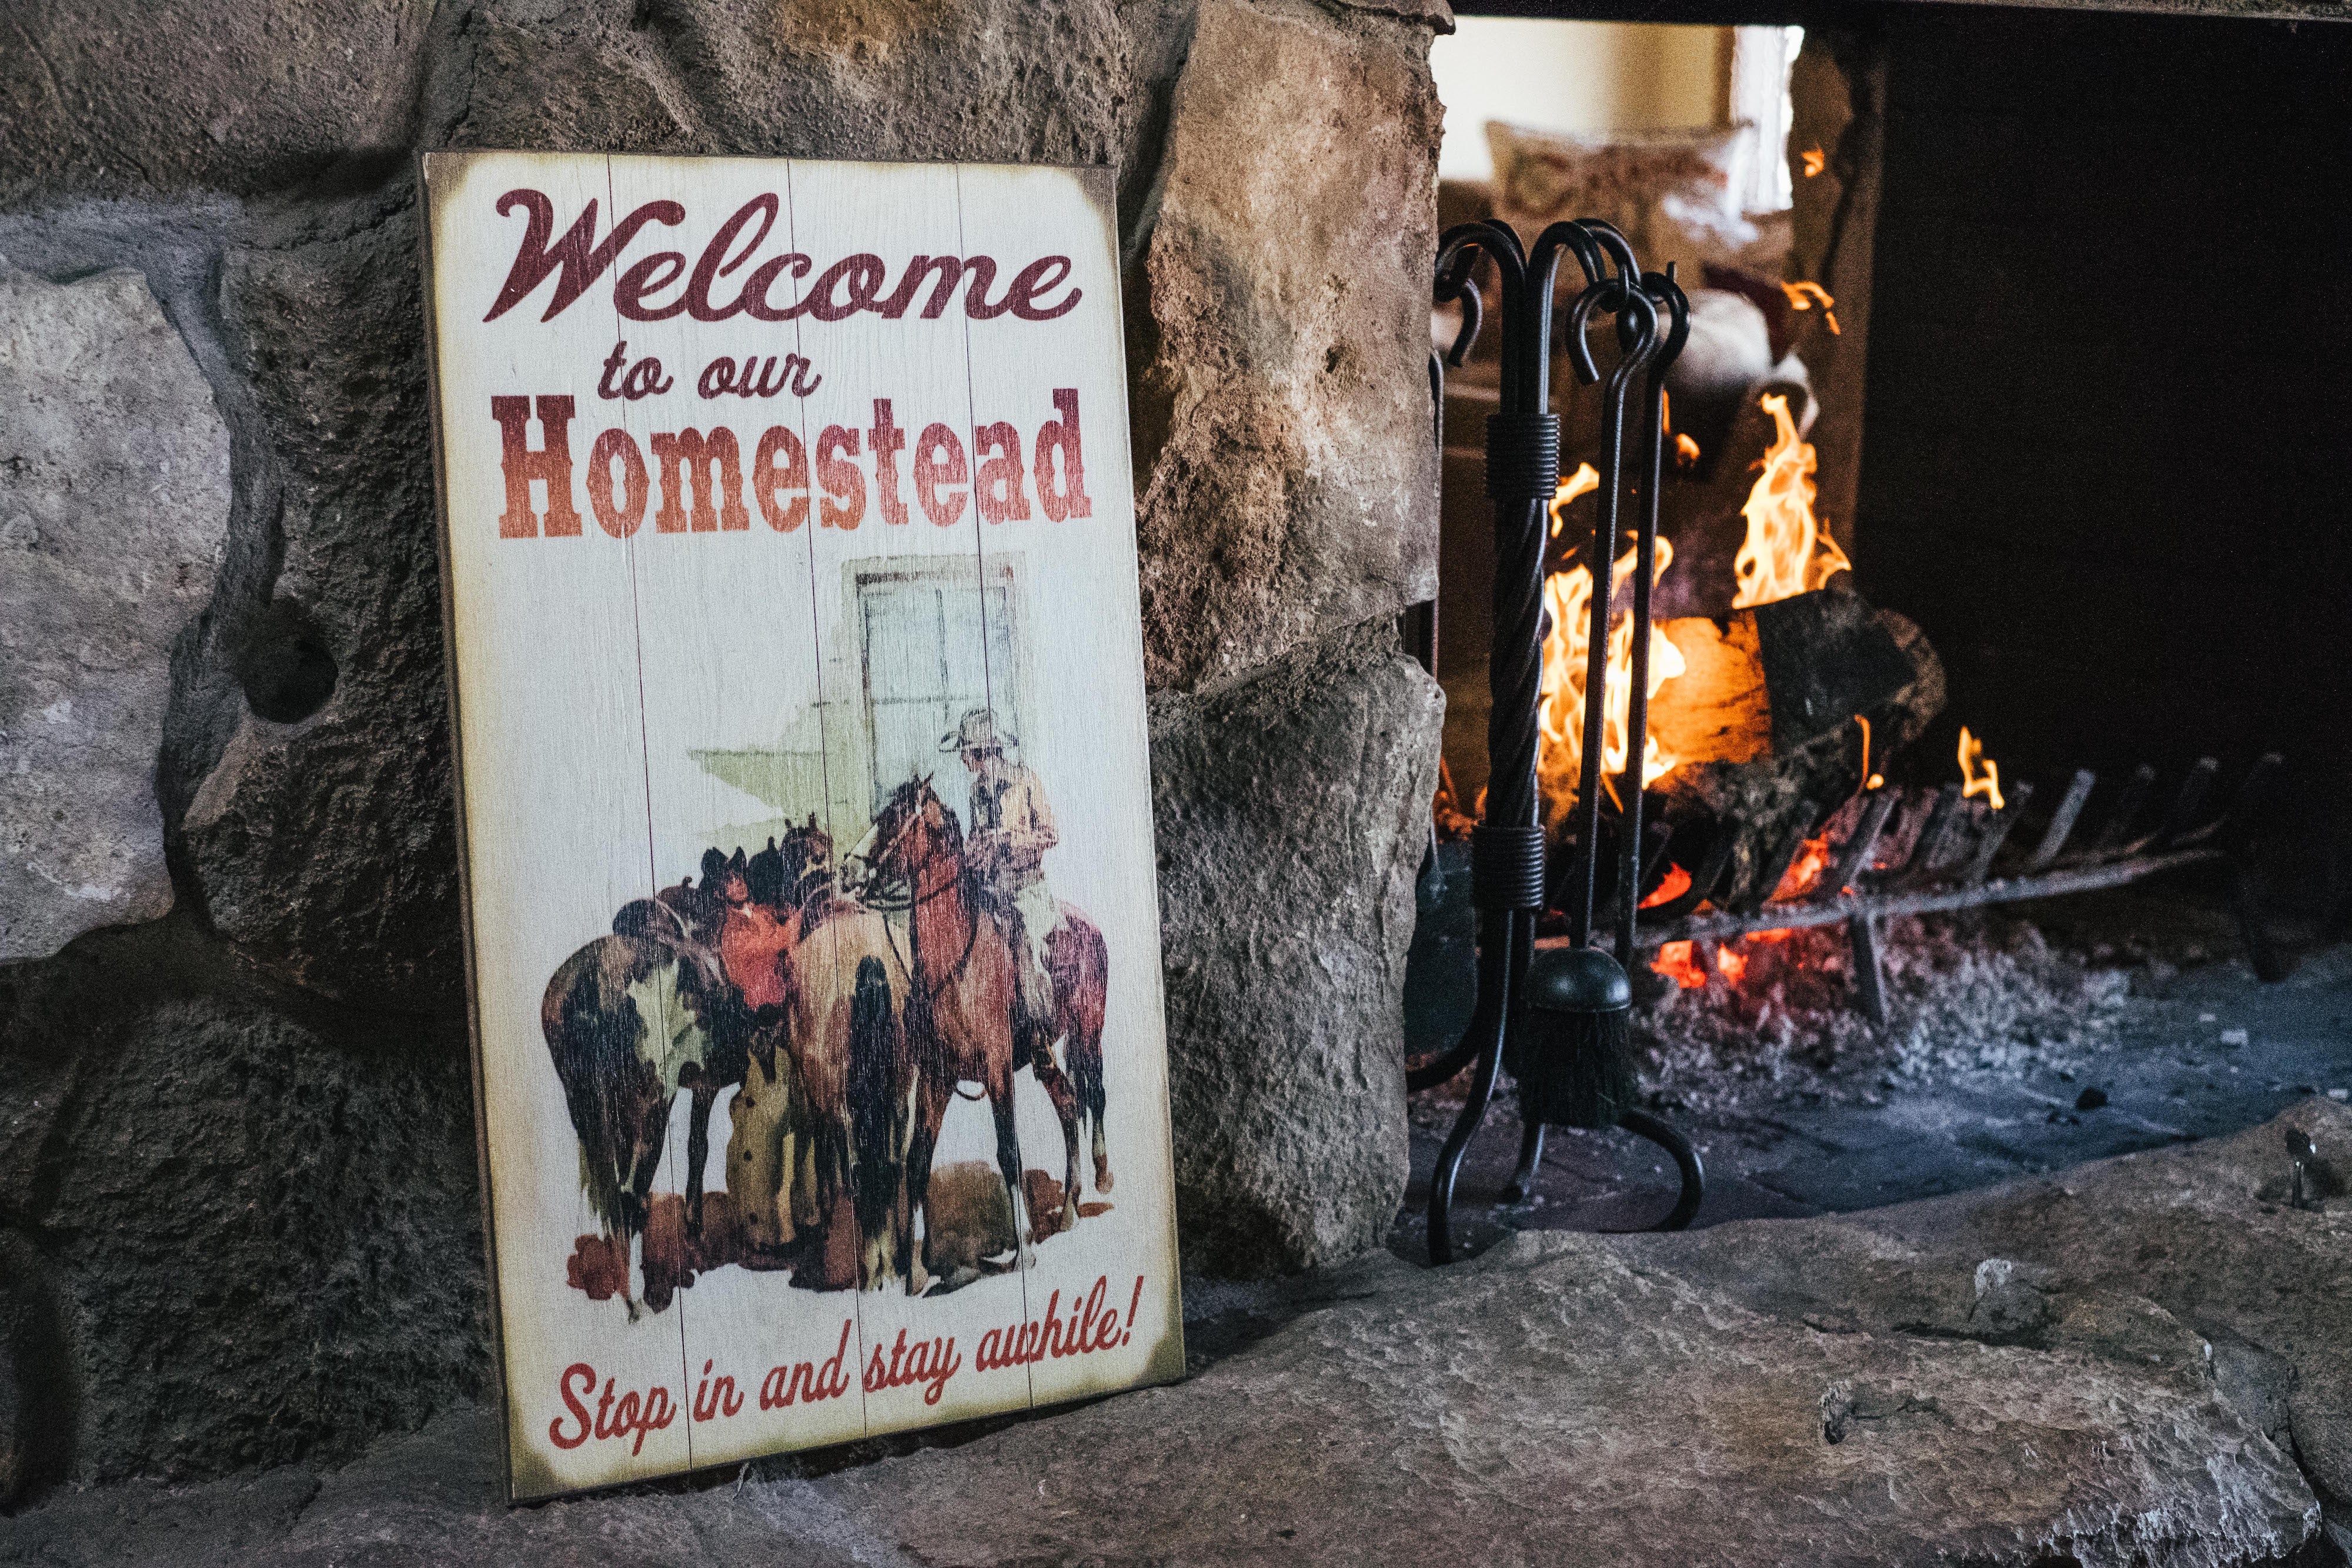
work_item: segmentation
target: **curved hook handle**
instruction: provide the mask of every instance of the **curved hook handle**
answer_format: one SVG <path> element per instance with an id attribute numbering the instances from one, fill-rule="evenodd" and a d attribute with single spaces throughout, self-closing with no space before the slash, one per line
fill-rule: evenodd
<path id="1" fill-rule="evenodd" d="M 1435 293 L 1441 302 L 1461 298 L 1472 287 L 1469 277 L 1481 253 L 1493 259 L 1499 276 L 1506 324 L 1523 316 L 1530 304 L 1531 281 L 1527 254 L 1515 230 L 1495 220 L 1481 220 L 1450 228 L 1441 237 L 1435 269 Z M 1531 350 L 1523 332 L 1507 329 L 1502 349 L 1501 402 L 1506 411 L 1531 412 L 1541 408 L 1547 400 L 1548 361 L 1540 351 L 1540 341 Z M 1543 279 L 1540 310 L 1548 317 L 1549 284 L 1548 267 Z"/>
<path id="2" fill-rule="evenodd" d="M 1654 304 L 1663 306 L 1669 315 L 1669 326 L 1650 363 L 1654 379 L 1661 380 L 1688 342 L 1692 313 L 1686 293 L 1680 288 L 1675 276 L 1679 263 L 1669 263 L 1666 272 L 1648 272 L 1642 276 L 1643 289 Z"/>
<path id="3" fill-rule="evenodd" d="M 1592 282 L 1578 298 L 1570 308 L 1566 348 L 1580 381 L 1588 386 L 1601 381 L 1602 375 L 1592 354 L 1588 334 L 1589 320 L 1597 309 L 1618 317 L 1621 351 L 1620 371 L 1628 361 L 1639 362 L 1646 359 L 1655 341 L 1656 306 L 1640 287 L 1628 287 L 1622 280 L 1613 277 Z M 1637 314 L 1645 326 L 1638 329 L 1631 319 Z"/>
<path id="4" fill-rule="evenodd" d="M 1598 246 L 1606 251 L 1615 265 L 1617 281 L 1634 285 L 1642 277 L 1640 266 L 1629 240 L 1614 225 L 1604 219 L 1589 218 L 1579 221 L 1590 233 Z"/>
<path id="5" fill-rule="evenodd" d="M 1609 396 L 1622 397 L 1621 388 L 1629 385 L 1634 375 L 1646 367 L 1661 345 L 1657 305 L 1646 292 L 1637 287 L 1625 290 L 1617 310 L 1620 340 L 1623 352 L 1609 381 Z"/>
<path id="6" fill-rule="evenodd" d="M 1483 301 L 1475 282 L 1465 278 L 1456 287 L 1455 297 L 1462 309 L 1462 321 L 1453 342 L 1443 357 L 1447 367 L 1459 369 L 1464 363 L 1479 333 L 1483 319 Z M 1438 303 L 1448 302 L 1441 296 Z"/>
<path id="7" fill-rule="evenodd" d="M 1600 280 L 1607 272 L 1602 253 L 1591 230 L 1591 220 L 1559 220 L 1547 226 L 1538 235 L 1529 253 L 1531 269 L 1557 251 L 1565 250 L 1574 255 L 1588 284 Z"/>

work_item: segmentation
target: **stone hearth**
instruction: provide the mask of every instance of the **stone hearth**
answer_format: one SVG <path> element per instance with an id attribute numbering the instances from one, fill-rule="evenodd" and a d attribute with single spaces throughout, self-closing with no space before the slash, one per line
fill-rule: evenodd
<path id="1" fill-rule="evenodd" d="M 2322 1500 L 2352 1495 L 2352 1112 L 2322 1099 L 2232 1138 L 2083 1166 L 2063 1176 L 1840 1218 L 1739 1222 L 1678 1236 L 1523 1235 L 1471 1262 L 1432 1272 L 1381 1256 L 1303 1286 L 1195 1289 L 1192 1380 L 1013 1423 L 746 1469 L 697 1483 L 509 1511 L 498 1500 L 495 1420 L 457 1410 L 336 1471 L 297 1467 L 179 1490 L 141 1483 L 68 1492 L 0 1528 L 0 1563 L 171 1564 L 748 1563 L 1574 1562 L 1808 1568 L 1908 1563 L 2223 1565 L 2324 1562 L 2349 1534 L 2322 1522 Z M 2287 1127 L 2317 1145 L 2326 1200 L 2311 1211 L 2287 1207 Z"/>

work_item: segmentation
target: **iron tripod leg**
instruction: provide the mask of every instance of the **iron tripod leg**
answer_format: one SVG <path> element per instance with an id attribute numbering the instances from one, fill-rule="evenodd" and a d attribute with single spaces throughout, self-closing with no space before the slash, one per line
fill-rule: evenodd
<path id="1" fill-rule="evenodd" d="M 1440 1152 L 1433 1172 L 1427 1208 L 1430 1256 L 1434 1264 L 1451 1263 L 1454 1255 L 1449 1212 L 1462 1161 L 1493 1100 L 1507 1030 L 1514 976 L 1518 958 L 1519 916 L 1496 910 L 1485 916 L 1486 936 L 1479 948 L 1480 983 L 1475 1014 L 1459 1049 L 1475 1046 L 1476 1069 L 1468 1099 Z"/>
<path id="2" fill-rule="evenodd" d="M 1505 1201 L 1512 1203 L 1523 1202 L 1531 1195 L 1536 1175 L 1540 1164 L 1546 1139 L 1547 1125 L 1539 1122 L 1528 1122 L 1524 1126 L 1518 1161 L 1512 1178 L 1503 1190 L 1502 1196 Z"/>
<path id="3" fill-rule="evenodd" d="M 1675 1158 L 1682 1183 L 1677 1201 L 1667 1216 L 1649 1229 L 1669 1231 L 1685 1228 L 1702 1206 L 1705 1189 L 1704 1169 L 1699 1155 L 1687 1138 L 1664 1120 L 1642 1110 L 1628 1110 L 1621 1115 L 1619 1125 L 1663 1147 Z M 1547 1130 L 1542 1123 L 1531 1123 L 1524 1128 L 1517 1168 L 1502 1196 L 1507 1202 L 1521 1202 L 1530 1196 L 1544 1148 Z"/>
<path id="4" fill-rule="evenodd" d="M 1696 1214 L 1704 1198 L 1705 1182 L 1704 1170 L 1698 1153 L 1686 1137 L 1661 1118 L 1638 1109 L 1629 1109 L 1622 1113 L 1619 1125 L 1664 1148 L 1674 1157 L 1680 1175 L 1681 1191 L 1675 1206 L 1666 1217 L 1648 1229 L 1659 1231 L 1676 1231 L 1686 1228 Z"/>

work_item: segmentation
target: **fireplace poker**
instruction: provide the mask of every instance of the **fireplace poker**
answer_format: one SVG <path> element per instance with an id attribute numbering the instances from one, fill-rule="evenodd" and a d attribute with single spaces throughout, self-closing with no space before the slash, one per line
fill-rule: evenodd
<path id="1" fill-rule="evenodd" d="M 1620 280 L 1640 279 L 1641 290 L 1668 323 L 1664 338 L 1643 355 L 1641 324 L 1631 311 L 1618 315 L 1622 374 L 1637 355 L 1647 377 L 1636 488 L 1640 497 L 1632 582 L 1626 767 L 1632 781 L 1618 823 L 1620 866 L 1613 975 L 1580 958 L 1549 964 L 1539 955 L 1531 983 L 1538 1008 L 1576 1019 L 1596 1015 L 1630 1020 L 1630 978 L 1643 875 L 1643 822 L 1652 597 L 1662 502 L 1666 376 L 1689 337 L 1689 307 L 1670 264 L 1666 273 L 1640 274 L 1629 243 L 1612 225 L 1589 225 L 1618 267 Z M 1637 1105 L 1629 1033 L 1617 1026 L 1574 1026 L 1591 1034 L 1570 1058 L 1580 1065 L 1566 1076 L 1570 1091 L 1559 1103 L 1534 1108 L 1523 1103 L 1523 1143 L 1506 1199 L 1522 1200 L 1532 1188 L 1549 1124 L 1625 1128 L 1664 1147 L 1675 1159 L 1683 1182 L 1678 1202 L 1658 1228 L 1680 1229 L 1695 1217 L 1705 1186 L 1697 1150 L 1675 1128 Z M 1613 578 L 1614 507 L 1604 505 L 1587 563 L 1597 575 L 1586 710 L 1586 750 L 1580 796 L 1587 852 L 1572 929 L 1579 947 L 1590 946 L 1594 873 L 1599 859 L 1598 762 L 1593 719 L 1605 705 L 1607 578 Z M 1612 476 L 1602 481 L 1601 495 L 1616 497 L 1623 399 L 1613 394 L 1603 418 Z M 1570 345 L 1581 380 L 1597 381 L 1580 312 L 1572 314 Z M 1624 1012 L 1611 1006 L 1622 986 Z"/>

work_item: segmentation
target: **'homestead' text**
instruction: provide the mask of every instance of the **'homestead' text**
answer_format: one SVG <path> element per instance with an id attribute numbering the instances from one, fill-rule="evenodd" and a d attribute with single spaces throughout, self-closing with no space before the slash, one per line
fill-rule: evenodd
<path id="1" fill-rule="evenodd" d="M 506 506 L 498 524 L 502 538 L 580 537 L 583 532 L 582 494 L 601 531 L 617 539 L 635 536 L 649 513 L 656 534 L 747 529 L 754 507 L 770 528 L 791 533 L 808 520 L 814 497 L 819 527 L 856 528 L 873 508 L 886 525 L 905 525 L 918 513 L 934 525 L 950 528 L 964 518 L 969 500 L 987 523 L 1026 520 L 1037 512 L 1052 522 L 1092 517 L 1085 485 L 1077 392 L 1063 387 L 1051 392 L 1054 413 L 1027 435 L 1010 420 L 979 423 L 965 432 L 936 421 L 911 431 L 898 420 L 891 398 L 873 398 L 870 425 L 822 425 L 810 443 L 793 427 L 777 423 L 742 435 L 724 425 L 648 433 L 644 443 L 619 426 L 599 431 L 578 461 L 572 425 L 577 407 L 572 395 L 493 396 L 489 413 L 499 428 Z"/>

